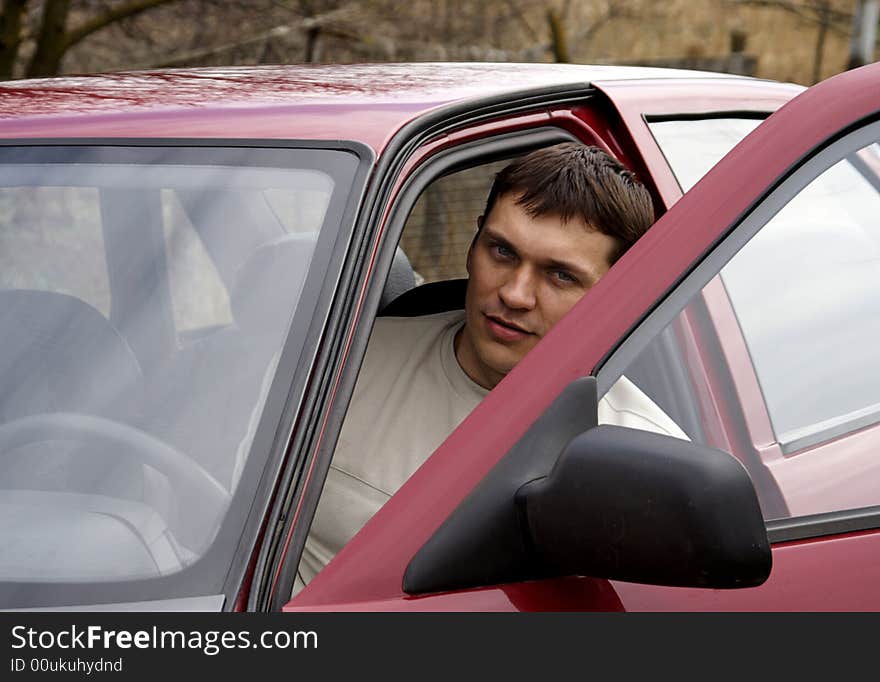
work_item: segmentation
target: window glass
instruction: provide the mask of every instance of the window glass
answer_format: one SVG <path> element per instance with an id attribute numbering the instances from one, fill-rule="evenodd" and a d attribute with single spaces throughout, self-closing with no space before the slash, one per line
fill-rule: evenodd
<path id="1" fill-rule="evenodd" d="M 785 446 L 795 446 L 799 440 L 827 437 L 865 416 L 880 416 L 880 299 L 875 288 L 880 277 L 880 194 L 858 167 L 845 160 L 830 168 L 793 199 L 722 271 L 722 278 L 738 320 L 764 394 L 776 437 Z"/>
<path id="2" fill-rule="evenodd" d="M 773 519 L 880 505 L 880 462 L 875 453 L 880 424 L 880 303 L 875 290 L 880 277 L 880 191 L 878 146 L 874 143 L 830 165 L 780 208 L 624 372 L 670 414 L 695 441 L 730 451 L 744 463 L 754 481 L 766 518 Z"/>
<path id="3" fill-rule="evenodd" d="M 110 292 L 101 224 L 98 192 L 94 188 L 62 186 L 21 186 L 17 187 L 0 187 L 0 289 L 31 289 L 57 292 L 78 297 L 108 316 L 110 311 Z"/>
<path id="4" fill-rule="evenodd" d="M 760 124 L 761 120 L 741 118 L 712 118 L 699 120 L 678 120 L 649 122 L 649 127 L 684 192 L 688 191 L 702 177 L 741 140 Z"/>
<path id="5" fill-rule="evenodd" d="M 315 301 L 301 301 L 306 276 L 315 265 L 319 237 L 334 243 L 359 161 L 352 153 L 333 150 L 168 148 L 37 147 L 0 148 L 0 387 L 0 606 L 36 606 L 51 593 L 74 605 L 109 599 L 108 585 L 114 585 L 116 602 L 164 597 L 162 585 L 179 596 L 187 585 L 199 584 L 198 594 L 220 592 L 254 495 L 235 496 L 249 467 L 256 482 L 268 452 L 250 451 L 292 318 Z M 309 194 L 314 200 L 294 233 L 292 213 L 285 223 L 265 195 Z M 319 262 L 329 259 L 324 246 Z"/>
<path id="6" fill-rule="evenodd" d="M 228 292 L 198 234 L 190 222 L 174 190 L 162 190 L 163 225 L 168 267 L 170 292 L 175 327 L 179 334 L 212 327 L 229 326 L 233 321 Z"/>
<path id="7" fill-rule="evenodd" d="M 332 181 L 328 178 L 314 177 L 315 188 L 301 187 L 296 190 L 272 188 L 266 189 L 262 194 L 267 204 L 277 217 L 286 232 L 314 232 L 319 229 L 325 216 L 332 186 Z"/>

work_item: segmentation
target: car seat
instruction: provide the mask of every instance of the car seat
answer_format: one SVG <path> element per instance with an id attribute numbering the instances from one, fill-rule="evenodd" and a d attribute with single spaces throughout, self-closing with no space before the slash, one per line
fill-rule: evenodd
<path id="1" fill-rule="evenodd" d="M 379 316 L 397 316 L 404 317 L 426 315 L 460 309 L 464 308 L 467 285 L 467 279 L 452 279 L 426 283 L 409 289 L 398 295 L 385 305 L 380 308 Z"/>
<path id="2" fill-rule="evenodd" d="M 230 307 L 235 324 L 188 344 L 155 383 L 158 391 L 151 400 L 153 429 L 195 459 L 225 485 L 233 485 L 245 455 L 290 323 L 289 315 L 295 308 L 308 272 L 316 242 L 317 233 L 291 233 L 264 243 L 252 251 L 237 268 L 230 291 Z M 414 285 L 414 274 L 407 256 L 398 248 L 381 300 L 386 303 Z"/>

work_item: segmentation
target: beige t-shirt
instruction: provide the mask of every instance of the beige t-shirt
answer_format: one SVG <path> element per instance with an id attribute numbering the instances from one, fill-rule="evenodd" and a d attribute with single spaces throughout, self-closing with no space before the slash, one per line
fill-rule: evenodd
<path id="1" fill-rule="evenodd" d="M 420 317 L 377 319 L 299 567 L 294 595 L 311 580 L 387 501 L 489 392 L 465 374 L 455 357 L 454 337 L 465 321 L 463 310 Z M 687 439 L 681 429 L 629 380 L 622 376 L 599 402 L 599 422 L 648 430 Z"/>

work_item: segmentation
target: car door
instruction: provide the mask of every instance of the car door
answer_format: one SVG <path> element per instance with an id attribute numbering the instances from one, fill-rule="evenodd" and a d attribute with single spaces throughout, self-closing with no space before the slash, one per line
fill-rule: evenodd
<path id="1" fill-rule="evenodd" d="M 767 521 L 767 532 L 773 544 L 773 572 L 762 586 L 737 590 L 704 590 L 650 586 L 585 577 L 542 580 L 415 596 L 403 593 L 403 576 L 413 556 L 571 381 L 582 375 L 595 374 L 601 394 L 740 252 L 793 201 L 811 189 L 815 180 L 854 154 L 870 153 L 880 135 L 876 121 L 880 103 L 874 84 L 880 73 L 876 65 L 835 77 L 811 89 L 781 109 L 741 143 L 689 192 L 489 395 L 403 487 L 286 610 L 631 610 L 770 609 L 775 610 L 878 609 L 880 598 L 873 589 L 872 557 L 878 552 L 880 515 L 860 498 L 839 504 L 831 511 Z M 858 438 L 872 438 L 867 409 L 850 407 Z M 817 480 L 847 471 L 847 460 L 835 456 L 818 468 Z M 866 237 L 865 259 L 871 262 L 874 244 Z M 709 343 L 695 351 L 709 354 Z M 871 381 L 860 392 L 868 396 Z"/>
<path id="2" fill-rule="evenodd" d="M 702 282 L 694 284 L 683 313 L 702 335 L 703 347 L 693 363 L 702 378 L 703 405 L 716 415 L 728 449 L 745 463 L 761 498 L 768 534 L 774 546 L 774 570 L 762 587 L 736 593 L 698 592 L 682 595 L 682 604 L 670 605 L 667 596 L 654 589 L 634 590 L 623 584 L 618 591 L 627 608 L 754 610 L 877 610 L 874 561 L 877 550 L 877 387 L 880 374 L 874 350 L 880 329 L 875 301 L 880 234 L 875 220 L 880 203 L 877 176 L 878 131 L 875 116 L 867 115 L 808 152 L 741 223 L 729 253 L 720 245 Z M 864 72 L 840 80 L 855 82 Z"/>
<path id="3" fill-rule="evenodd" d="M 870 269 L 876 244 L 874 218 L 880 207 L 876 193 L 878 158 L 876 145 L 870 145 L 826 170 L 797 195 L 763 228 L 763 234 L 740 252 L 701 292 L 698 304 L 689 305 L 687 326 L 702 326 L 707 342 L 717 346 L 718 358 L 703 355 L 695 368 L 709 392 L 721 394 L 720 382 L 706 375 L 717 362 L 729 373 L 729 392 L 734 399 L 720 426 L 729 432 L 720 447 L 728 446 L 742 458 L 752 459 L 767 490 L 767 512 L 778 519 L 876 504 L 874 477 L 853 474 L 848 486 L 842 487 L 831 469 L 824 478 L 816 472 L 832 460 L 846 460 L 855 472 L 871 472 L 875 398 L 866 390 L 846 385 L 845 377 L 877 378 L 872 345 L 864 342 L 846 344 L 848 353 L 831 353 L 836 334 L 847 333 L 864 340 L 875 338 L 877 313 L 870 283 L 856 284 L 851 278 L 873 278 Z M 671 151 L 671 166 L 685 189 L 693 185 L 700 162 L 696 149 L 671 135 L 660 143 Z M 805 333 L 826 347 L 820 358 L 809 359 L 810 371 L 795 371 L 791 363 L 807 363 L 798 335 Z M 788 292 L 784 297 L 754 292 L 755 283 L 772 292 Z M 814 394 L 807 404 L 789 397 L 799 393 Z M 741 429 L 732 426 L 734 410 L 742 414 Z M 851 399 L 865 404 L 839 411 Z M 822 392 L 809 389 L 814 381 L 828 388 Z M 769 355 L 787 348 L 786 355 Z"/>

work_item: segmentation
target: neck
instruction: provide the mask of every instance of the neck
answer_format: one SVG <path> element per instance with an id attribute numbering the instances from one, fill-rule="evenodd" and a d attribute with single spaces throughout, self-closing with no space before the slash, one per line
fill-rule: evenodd
<path id="1" fill-rule="evenodd" d="M 482 364 L 479 360 L 467 330 L 467 322 L 457 333 L 453 341 L 455 358 L 462 370 L 470 379 L 483 388 L 491 390 L 500 382 L 504 375 L 498 373 Z"/>

